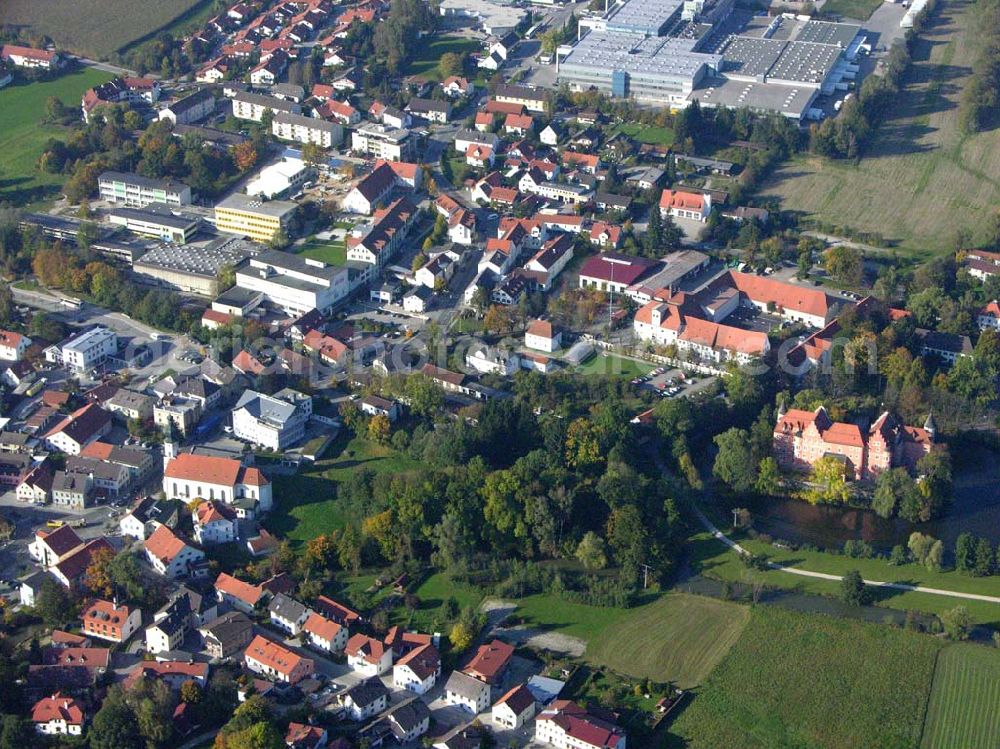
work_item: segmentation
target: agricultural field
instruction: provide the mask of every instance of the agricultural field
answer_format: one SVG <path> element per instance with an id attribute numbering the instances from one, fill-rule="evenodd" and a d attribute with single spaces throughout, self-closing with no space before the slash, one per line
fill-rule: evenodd
<path id="1" fill-rule="evenodd" d="M 209 0 L 165 0 L 155 3 L 123 3 L 106 0 L 77 0 L 71 3 L 60 0 L 4 0 L 0 5 L 0 23 L 26 27 L 27 34 L 49 35 L 60 47 L 84 56 L 104 59 L 138 40 L 143 39 L 204 7 L 210 10 L 214 4 Z"/>
<path id="2" fill-rule="evenodd" d="M 577 368 L 578 372 L 585 375 L 598 375 L 617 376 L 633 378 L 647 374 L 654 369 L 653 365 L 614 355 L 599 353 Z"/>
<path id="3" fill-rule="evenodd" d="M 417 463 L 389 448 L 375 444 L 361 437 L 341 438 L 328 448 L 326 456 L 296 475 L 274 477 L 275 508 L 266 522 L 268 530 L 289 539 L 293 545 L 298 546 L 315 537 L 343 527 L 347 520 L 335 496 L 335 485 L 360 468 L 379 473 L 400 473 L 416 467 Z"/>
<path id="4" fill-rule="evenodd" d="M 750 619 L 739 640 L 672 724 L 665 746 L 693 749 L 791 747 L 846 749 L 857 747 L 917 747 L 920 741 L 924 711 L 934 674 L 934 663 L 941 644 L 932 637 L 898 629 L 788 611 L 775 607 L 759 606 L 752 609 Z"/>
<path id="5" fill-rule="evenodd" d="M 973 577 L 950 570 L 933 572 L 918 564 L 890 565 L 883 559 L 857 559 L 811 550 L 781 548 L 732 533 L 732 538 L 754 553 L 766 555 L 771 561 L 812 571 L 840 575 L 856 568 L 866 580 L 898 582 L 966 593 L 1000 596 L 1000 577 Z M 839 582 L 801 576 L 778 570 L 758 571 L 748 570 L 733 551 L 707 533 L 699 533 L 691 538 L 689 545 L 694 567 L 707 577 L 734 582 L 753 580 L 778 588 L 830 596 L 839 595 Z M 934 594 L 886 589 L 873 589 L 875 605 L 898 610 L 915 610 L 939 615 L 959 605 L 965 606 L 976 623 L 994 625 L 998 622 L 997 605 L 989 602 L 957 598 Z"/>
<path id="6" fill-rule="evenodd" d="M 967 644 L 956 644 L 946 647 L 938 656 L 921 745 L 922 749 L 937 749 L 941 747 L 961 747 L 965 749 L 994 749 L 1000 734 L 1000 652 L 982 646 Z"/>
<path id="7" fill-rule="evenodd" d="M 89 88 L 112 79 L 112 74 L 96 71 L 88 68 L 71 73 L 50 81 L 12 85 L 0 90 L 0 202 L 9 202 L 20 207 L 41 203 L 56 198 L 66 178 L 62 175 L 44 173 L 35 168 L 48 138 L 64 137 L 68 130 L 58 125 L 40 125 L 46 111 L 46 100 L 55 96 L 67 105 L 78 107 L 83 93 Z"/>
<path id="8" fill-rule="evenodd" d="M 957 103 L 977 54 L 970 35 L 975 16 L 969 0 L 942 3 L 939 12 L 915 46 L 913 65 L 895 117 L 885 122 L 859 163 L 835 162 L 804 155 L 785 163 L 764 186 L 762 197 L 779 199 L 782 208 L 824 224 L 879 234 L 902 251 L 921 258 L 955 249 L 957 227 L 969 227 L 974 243 L 984 241 L 1000 196 L 1000 128 L 966 137 L 959 129 Z"/>
<path id="9" fill-rule="evenodd" d="M 453 35 L 446 35 L 435 38 L 427 44 L 421 46 L 414 57 L 407 64 L 402 71 L 404 75 L 419 75 L 434 81 L 440 81 L 442 78 L 438 69 L 438 64 L 443 54 L 452 53 L 467 54 L 481 49 L 481 45 L 477 40 Z"/>
<path id="10" fill-rule="evenodd" d="M 746 606 L 688 594 L 678 593 L 665 595 L 655 602 L 632 610 L 619 620 L 615 629 L 606 629 L 588 642 L 586 660 L 627 675 L 659 682 L 669 681 L 681 688 L 688 689 L 703 683 L 712 671 L 739 639 L 750 617 L 750 609 Z"/>

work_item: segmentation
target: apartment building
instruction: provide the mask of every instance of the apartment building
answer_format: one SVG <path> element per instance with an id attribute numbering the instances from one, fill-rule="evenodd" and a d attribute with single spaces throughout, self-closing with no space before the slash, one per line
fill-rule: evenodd
<path id="1" fill-rule="evenodd" d="M 281 140 L 294 141 L 301 143 L 312 143 L 323 148 L 331 148 L 339 145 L 343 139 L 343 128 L 340 124 L 289 112 L 277 112 L 272 121 L 272 134 Z"/>
<path id="2" fill-rule="evenodd" d="M 187 205 L 193 201 L 190 187 L 177 181 L 150 178 L 135 174 L 113 171 L 106 171 L 99 176 L 98 184 L 100 199 L 112 203 L 137 208 L 143 208 L 153 203 L 161 203 L 174 206 Z"/>

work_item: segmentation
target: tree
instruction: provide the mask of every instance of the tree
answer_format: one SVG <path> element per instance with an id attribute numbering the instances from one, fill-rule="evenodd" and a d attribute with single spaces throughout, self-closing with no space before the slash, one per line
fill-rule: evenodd
<path id="1" fill-rule="evenodd" d="M 844 245 L 837 245 L 827 250 L 824 255 L 824 269 L 839 283 L 849 286 L 859 286 L 862 280 L 864 271 L 863 258 L 860 251 L 856 248 Z"/>
<path id="2" fill-rule="evenodd" d="M 191 705 L 199 704 L 202 700 L 203 696 L 202 690 L 198 683 L 192 680 L 189 680 L 182 683 L 179 695 L 181 702 Z"/>
<path id="3" fill-rule="evenodd" d="M 750 492 L 754 489 L 757 476 L 751 453 L 749 434 L 745 429 L 731 428 L 713 438 L 718 450 L 713 467 L 713 474 L 724 482 L 736 493 L 743 494 Z"/>
<path id="4" fill-rule="evenodd" d="M 607 565 L 607 561 L 603 539 L 592 531 L 588 531 L 581 540 L 577 548 L 575 556 L 587 570 L 597 570 L 602 569 Z"/>
<path id="5" fill-rule="evenodd" d="M 935 540 L 931 545 L 927 552 L 924 562 L 928 570 L 934 572 L 940 572 L 943 566 L 944 552 L 943 543 L 939 540 Z"/>
<path id="6" fill-rule="evenodd" d="M 880 517 L 889 518 L 894 516 L 900 506 L 907 503 L 909 498 L 915 490 L 915 484 L 905 468 L 896 468 L 883 472 L 877 477 L 871 507 Z"/>
<path id="7" fill-rule="evenodd" d="M 378 444 L 383 445 L 387 443 L 391 432 L 391 423 L 387 415 L 379 413 L 373 416 L 370 420 L 368 426 L 368 438 Z"/>
<path id="8" fill-rule="evenodd" d="M 847 483 L 844 463 L 832 456 L 826 456 L 814 462 L 810 478 L 811 487 L 806 491 L 806 497 L 812 504 L 823 503 L 846 503 L 850 496 L 850 489 Z"/>
<path id="9" fill-rule="evenodd" d="M 0 749 L 20 749 L 31 746 L 35 738 L 33 727 L 27 720 L 18 715 L 12 714 L 4 714 L 0 726 Z"/>
<path id="10" fill-rule="evenodd" d="M 316 143 L 309 142 L 302 145 L 302 159 L 309 165 L 314 166 L 321 163 L 324 159 L 324 153 L 322 148 Z"/>
<path id="11" fill-rule="evenodd" d="M 850 570 L 845 574 L 841 580 L 840 598 L 846 603 L 856 606 L 867 605 L 870 601 L 870 593 L 863 580 L 858 570 Z"/>
<path id="12" fill-rule="evenodd" d="M 566 437 L 565 456 L 567 464 L 579 469 L 584 469 L 592 466 L 600 462 L 602 457 L 600 443 L 596 428 L 590 420 L 582 417 L 571 422 L 567 430 Z"/>
<path id="13" fill-rule="evenodd" d="M 116 590 L 124 594 L 127 598 L 135 600 L 144 600 L 149 592 L 143 580 L 142 571 L 135 556 L 127 551 L 123 551 L 116 555 L 109 565 L 109 575 Z"/>
<path id="14" fill-rule="evenodd" d="M 446 79 L 452 76 L 458 76 L 462 74 L 464 66 L 463 57 L 459 53 L 453 52 L 448 52 L 441 56 L 438 65 L 438 70 L 442 79 Z"/>
<path id="15" fill-rule="evenodd" d="M 971 573 L 975 566 L 976 558 L 976 549 L 975 538 L 971 533 L 964 532 L 957 537 L 955 547 L 955 569 L 960 572 L 967 573 Z"/>
<path id="16" fill-rule="evenodd" d="M 74 618 L 73 606 L 69 595 L 65 588 L 54 579 L 46 579 L 42 584 L 36 599 L 35 611 L 47 626 L 58 627 L 63 625 Z"/>
<path id="17" fill-rule="evenodd" d="M 88 736 L 90 749 L 144 749 L 144 743 L 134 716 L 123 698 L 120 688 L 114 687 L 109 693 L 99 711 L 95 714 Z"/>
<path id="18" fill-rule="evenodd" d="M 915 561 L 920 564 L 924 564 L 931 548 L 935 542 L 934 538 L 928 535 L 918 532 L 913 532 L 909 537 L 907 546 Z"/>
<path id="19" fill-rule="evenodd" d="M 980 536 L 976 541 L 975 552 L 975 561 L 973 570 L 973 574 L 977 576 L 986 576 L 992 574 L 994 567 L 994 555 L 989 539 Z"/>
<path id="20" fill-rule="evenodd" d="M 762 459 L 759 465 L 758 475 L 755 487 L 756 492 L 763 496 L 771 496 L 776 494 L 780 490 L 781 484 L 781 477 L 779 467 L 775 458 L 769 456 Z"/>
<path id="21" fill-rule="evenodd" d="M 255 165 L 258 157 L 257 151 L 252 141 L 244 141 L 233 148 L 233 160 L 238 170 L 242 173 L 247 171 Z"/>
<path id="22" fill-rule="evenodd" d="M 484 329 L 502 335 L 508 335 L 513 331 L 514 323 L 513 317 L 509 308 L 505 306 L 493 304 L 487 309 L 483 319 L 483 325 Z"/>
<path id="23" fill-rule="evenodd" d="M 470 625 L 466 621 L 459 620 L 453 626 L 449 635 L 449 640 L 454 651 L 458 653 L 462 653 L 470 647 L 475 635 Z"/>
<path id="24" fill-rule="evenodd" d="M 950 639 L 957 640 L 967 640 L 972 630 L 972 619 L 966 607 L 960 604 L 953 609 L 944 612 L 941 616 L 941 620 L 946 634 Z"/>
<path id="25" fill-rule="evenodd" d="M 111 563 L 115 555 L 112 549 L 106 548 L 99 548 L 91 555 L 90 562 L 85 572 L 85 585 L 93 594 L 110 599 L 114 594 L 114 585 L 112 581 L 110 571 Z"/>
<path id="26" fill-rule="evenodd" d="M 225 749 L 284 749 L 286 745 L 283 737 L 271 722 L 259 722 L 239 731 L 225 735 L 220 734 L 217 738 L 216 746 Z M 219 744 L 220 737 L 223 743 Z"/>

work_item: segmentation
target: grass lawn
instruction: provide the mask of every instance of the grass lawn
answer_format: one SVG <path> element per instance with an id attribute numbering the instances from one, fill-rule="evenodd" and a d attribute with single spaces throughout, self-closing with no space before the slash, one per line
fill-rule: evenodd
<path id="1" fill-rule="evenodd" d="M 335 241 L 324 241 L 313 238 L 296 248 L 298 254 L 304 257 L 320 261 L 335 266 L 343 266 L 346 262 L 346 247 L 343 242 Z"/>
<path id="2" fill-rule="evenodd" d="M 659 682 L 671 681 L 681 688 L 690 688 L 702 683 L 739 638 L 750 616 L 750 609 L 745 606 L 688 594 L 676 593 L 664 596 L 653 603 L 633 609 L 620 619 L 613 630 L 606 630 L 589 641 L 586 653 L 587 660 L 608 667 L 617 672 L 638 678 L 647 678 Z"/>
<path id="3" fill-rule="evenodd" d="M 287 538 L 297 546 L 310 539 L 344 526 L 347 520 L 337 502 L 335 494 L 336 483 L 343 480 L 354 471 L 361 467 L 377 472 L 401 473 L 417 467 L 417 463 L 387 447 L 380 446 L 358 436 L 348 440 L 345 434 L 328 448 L 324 457 L 305 470 L 293 476 L 277 476 L 274 480 L 275 507 L 266 523 L 268 530 Z"/>
<path id="4" fill-rule="evenodd" d="M 996 206 L 1000 203 L 1000 128 L 968 136 L 960 132 L 957 103 L 969 80 L 970 69 L 979 55 L 971 33 L 979 17 L 968 0 L 958 0 L 940 5 L 938 14 L 915 44 L 913 63 L 904 92 L 858 164 L 803 155 L 781 166 L 765 184 L 761 197 L 779 199 L 782 208 L 825 224 L 880 234 L 887 240 L 897 243 L 901 251 L 919 258 L 952 251 L 959 227 L 972 232 L 970 246 L 985 242 Z"/>
<path id="5" fill-rule="evenodd" d="M 829 16 L 836 16 L 859 21 L 866 21 L 881 4 L 883 0 L 827 0 L 822 7 L 823 14 Z"/>
<path id="6" fill-rule="evenodd" d="M 1000 734 L 1000 652 L 979 645 L 955 644 L 945 648 L 938 656 L 921 744 L 924 749 L 936 749 L 940 747 L 961 747 L 965 749 L 992 749 L 997 746 L 997 738 Z"/>
<path id="7" fill-rule="evenodd" d="M 589 360 L 576 369 L 579 373 L 587 375 L 612 375 L 633 378 L 647 374 L 655 368 L 652 364 L 643 363 L 611 354 L 598 353 Z"/>
<path id="8" fill-rule="evenodd" d="M 451 35 L 446 35 L 433 38 L 428 44 L 423 44 L 402 71 L 403 75 L 420 75 L 430 80 L 441 81 L 441 76 L 437 66 L 443 54 L 452 53 L 467 54 L 481 49 L 481 45 L 477 40 Z"/>
<path id="9" fill-rule="evenodd" d="M 788 611 L 775 607 L 759 606 L 752 609 L 750 619 L 739 640 L 672 725 L 666 746 L 692 749 L 730 747 L 749 749 L 780 747 L 851 749 L 858 747 L 917 747 L 940 642 L 932 637 L 888 627 Z"/>
<path id="10" fill-rule="evenodd" d="M 483 593 L 473 586 L 454 581 L 445 573 L 440 572 L 429 576 L 412 592 L 422 601 L 411 616 L 405 608 L 400 608 L 395 611 L 392 623 L 403 624 L 409 628 L 425 632 L 441 631 L 445 621 L 440 617 L 441 606 L 449 598 L 455 598 L 460 610 L 469 606 L 477 608 L 483 597 Z"/>
<path id="11" fill-rule="evenodd" d="M 619 622 L 637 610 L 597 606 L 569 602 L 555 596 L 546 594 L 536 594 L 516 600 L 517 608 L 515 616 L 529 625 L 589 641 L 598 637 L 606 631 L 612 632 Z"/>
<path id="12" fill-rule="evenodd" d="M 655 145 L 671 146 L 674 141 L 674 131 L 668 127 L 646 126 L 635 123 L 621 125 L 618 130 L 626 135 L 635 139 L 641 143 Z"/>
<path id="13" fill-rule="evenodd" d="M 58 197 L 66 178 L 62 175 L 45 173 L 36 169 L 36 163 L 42 152 L 48 138 L 65 138 L 69 129 L 59 126 L 39 124 L 45 114 L 45 103 L 48 98 L 54 96 L 75 108 L 79 107 L 82 95 L 89 88 L 111 79 L 114 75 L 86 68 L 51 81 L 12 85 L 0 90 L 0 203 L 7 202 L 20 206 L 38 204 Z"/>
<path id="14" fill-rule="evenodd" d="M 1000 596 L 1000 577 L 973 578 L 953 571 L 933 572 L 918 564 L 892 566 L 882 559 L 856 559 L 814 551 L 783 549 L 733 533 L 733 538 L 755 553 L 767 555 L 771 561 L 819 572 L 841 575 L 856 568 L 865 579 L 906 583 L 961 592 Z M 839 593 L 839 582 L 799 576 L 776 570 L 761 572 L 748 570 L 735 553 L 705 532 L 692 537 L 689 547 L 693 556 L 692 562 L 707 576 L 738 582 L 751 577 L 774 587 L 835 596 Z M 940 614 L 959 605 L 965 606 L 976 622 L 1000 626 L 1000 606 L 987 602 L 955 598 L 933 594 L 882 589 L 874 589 L 877 605 L 900 610 L 911 609 L 931 613 Z"/>
<path id="15" fill-rule="evenodd" d="M 106 57 L 139 39 L 143 39 L 165 27 L 176 32 L 172 25 L 178 19 L 188 19 L 200 9 L 208 16 L 214 5 L 210 0 L 165 0 L 155 3 L 124 3 L 113 0 L 76 0 L 70 3 L 63 0 L 3 0 L 0 21 L 5 24 L 25 26 L 29 36 L 44 35 L 52 37 L 59 47 L 89 56 Z"/>

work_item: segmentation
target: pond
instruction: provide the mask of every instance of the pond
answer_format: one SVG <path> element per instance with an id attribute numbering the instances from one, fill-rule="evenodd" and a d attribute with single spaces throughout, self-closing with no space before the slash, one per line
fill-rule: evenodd
<path id="1" fill-rule="evenodd" d="M 958 535 L 966 531 L 989 538 L 994 545 L 1000 542 L 1000 454 L 981 447 L 973 447 L 956 468 L 953 501 L 943 518 L 927 523 L 913 524 L 903 520 L 886 520 L 867 510 L 824 505 L 814 506 L 800 500 L 781 498 L 761 499 L 750 505 L 755 529 L 779 539 L 826 548 L 840 547 L 849 539 L 862 540 L 886 549 L 896 544 L 905 544 L 910 532 L 919 531 L 942 540 L 947 548 L 952 547 Z"/>

